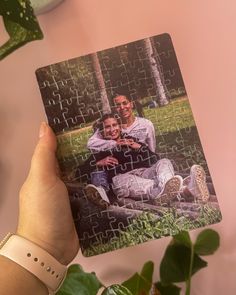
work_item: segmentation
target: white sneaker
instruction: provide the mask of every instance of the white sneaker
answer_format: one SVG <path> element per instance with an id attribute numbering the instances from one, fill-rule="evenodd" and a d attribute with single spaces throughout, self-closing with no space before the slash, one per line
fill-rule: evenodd
<path id="1" fill-rule="evenodd" d="M 181 176 L 177 175 L 171 178 L 165 183 L 163 188 L 162 190 L 155 199 L 155 203 L 158 205 L 168 204 L 179 194 L 183 184 L 183 180 Z"/>
<path id="2" fill-rule="evenodd" d="M 88 184 L 85 188 L 86 195 L 90 201 L 103 208 L 107 208 L 107 207 L 110 203 L 110 202 L 107 195 L 105 190 L 101 187 L 98 187 L 92 184 Z"/>
<path id="3" fill-rule="evenodd" d="M 205 202 L 207 202 L 210 196 L 207 186 L 206 181 L 206 175 L 204 169 L 199 165 L 193 165 L 190 170 L 190 176 L 188 179 L 187 188 L 196 199 Z"/>

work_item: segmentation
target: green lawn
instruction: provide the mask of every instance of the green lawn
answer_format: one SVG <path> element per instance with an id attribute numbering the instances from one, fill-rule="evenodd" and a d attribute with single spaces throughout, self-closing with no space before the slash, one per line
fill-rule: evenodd
<path id="1" fill-rule="evenodd" d="M 153 122 L 156 132 L 156 136 L 158 136 L 166 133 L 179 131 L 179 130 L 188 128 L 195 125 L 195 123 L 192 114 L 190 105 L 188 99 L 184 98 L 176 99 L 172 101 L 167 105 L 163 107 L 152 109 L 145 108 L 145 117 Z"/>
<path id="2" fill-rule="evenodd" d="M 208 174 L 208 170 L 201 146 L 188 100 L 184 98 L 172 100 L 167 106 L 153 109 L 144 108 L 145 117 L 153 122 L 156 131 L 157 145 L 157 151 L 162 158 L 166 157 L 172 160 L 175 170 L 179 172 L 188 172 L 191 165 L 195 163 L 203 165 Z M 89 153 L 86 146 L 89 138 L 92 134 L 92 126 L 87 126 L 81 129 L 74 130 L 58 136 L 58 158 L 63 170 L 70 170 L 82 163 L 84 159 L 88 157 Z"/>
<path id="3" fill-rule="evenodd" d="M 91 256 L 100 254 L 104 253 L 125 247 L 135 245 L 152 240 L 153 239 L 157 239 L 165 236 L 174 235 L 178 234 L 181 231 L 187 231 L 215 223 L 220 222 L 221 218 L 221 214 L 219 209 L 214 208 L 209 205 L 204 205 L 201 210 L 199 216 L 194 220 L 185 216 L 177 216 L 174 208 L 164 209 L 163 207 L 163 215 L 158 221 L 156 216 L 151 213 L 143 212 L 139 217 L 135 218 L 125 230 L 120 230 L 119 235 L 110 241 L 106 243 L 102 243 L 92 245 L 83 250 L 83 254 L 86 256 Z"/>
<path id="4" fill-rule="evenodd" d="M 156 131 L 157 147 L 157 151 L 163 159 L 165 157 L 172 161 L 175 171 L 180 174 L 189 173 L 190 167 L 194 164 L 201 164 L 209 177 L 209 172 L 204 155 L 189 103 L 185 97 L 171 101 L 167 106 L 153 109 L 144 108 L 145 117 L 153 122 Z M 215 223 L 221 220 L 220 211 L 207 205 L 202 207 L 201 213 L 195 221 L 185 216 L 177 216 L 175 208 L 164 209 L 163 215 L 159 220 L 151 213 L 144 212 L 129 225 L 125 231 L 120 231 L 118 236 L 108 243 L 91 244 L 88 248 L 84 249 L 84 254 L 88 256 L 109 251 L 120 248 L 141 243 L 155 238 L 159 238 L 163 236 L 176 234 L 181 230 L 188 230 Z M 76 167 L 84 161 L 89 154 L 86 146 L 88 140 L 93 133 L 91 125 L 58 136 L 58 156 L 62 169 L 69 171 Z"/>

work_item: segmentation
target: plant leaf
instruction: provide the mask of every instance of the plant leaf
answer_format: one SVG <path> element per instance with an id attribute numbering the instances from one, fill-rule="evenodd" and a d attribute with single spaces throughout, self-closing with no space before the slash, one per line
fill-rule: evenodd
<path id="1" fill-rule="evenodd" d="M 28 0 L 6 0 L 0 2 L 0 13 L 3 17 L 4 24 L 9 35 L 10 39 L 4 44 L 0 48 L 0 60 L 2 59 L 15 50 L 20 47 L 29 42 L 34 40 L 38 40 L 43 38 L 43 34 L 36 19 L 34 15 L 33 10 Z"/>
<path id="2" fill-rule="evenodd" d="M 185 246 L 187 247 L 191 247 L 192 244 L 189 233 L 186 231 L 181 231 L 180 233 L 174 236 L 173 237 L 174 242 Z"/>
<path id="3" fill-rule="evenodd" d="M 72 273 L 80 273 L 82 272 L 83 274 L 83 270 L 81 266 L 82 265 L 76 264 L 72 264 L 74 265 L 70 265 L 68 269 L 67 274 L 68 275 Z"/>
<path id="4" fill-rule="evenodd" d="M 187 280 L 189 275 L 190 262 L 191 254 L 191 249 L 185 246 L 177 244 L 173 244 L 168 246 L 161 262 L 160 269 L 160 275 L 162 283 L 167 284 L 174 282 L 182 282 Z M 196 254 L 194 254 L 193 261 L 192 275 L 202 268 L 206 267 L 208 263 L 203 260 Z"/>
<path id="5" fill-rule="evenodd" d="M 126 281 L 122 283 L 122 286 L 126 287 L 133 295 L 138 295 L 140 292 L 140 290 L 147 289 L 149 288 L 149 284 L 147 287 L 146 282 L 147 281 L 144 281 L 142 277 L 137 273 L 136 272 L 133 276 Z"/>
<path id="6" fill-rule="evenodd" d="M 149 292 L 152 286 L 152 279 L 154 267 L 154 265 L 152 261 L 149 261 L 145 263 L 142 269 L 141 274 L 136 273 L 130 278 L 126 281 L 122 283 L 122 285 L 129 289 L 132 293 L 134 295 L 145 294 L 149 294 Z"/>
<path id="7" fill-rule="evenodd" d="M 56 294 L 57 295 L 70 295 L 73 293 L 67 293 L 69 292 L 59 290 Z"/>
<path id="8" fill-rule="evenodd" d="M 180 288 L 177 286 L 173 284 L 163 285 L 162 282 L 158 282 L 155 284 L 155 288 L 156 287 L 159 292 L 160 290 L 161 295 L 180 295 L 181 288 Z"/>
<path id="9" fill-rule="evenodd" d="M 30 1 L 26 0 L 5 0 L 0 2 L 0 13 L 3 17 L 8 19 L 15 23 L 17 23 L 22 27 L 30 31 L 38 29 L 38 25 L 37 20 L 34 14 Z"/>
<path id="10" fill-rule="evenodd" d="M 102 293 L 102 295 L 133 295 L 125 286 L 119 285 L 113 285 L 105 289 Z"/>
<path id="11" fill-rule="evenodd" d="M 124 286 L 128 289 L 130 290 L 133 295 L 146 294 L 150 291 L 151 287 L 151 283 L 147 281 L 137 273 L 135 273 L 131 278 L 121 284 Z"/>
<path id="12" fill-rule="evenodd" d="M 85 295 L 89 294 L 92 295 L 96 295 L 98 291 L 102 286 L 101 282 L 98 279 L 95 274 L 91 273 L 87 273 L 83 271 L 82 267 L 79 265 L 73 265 L 69 267 L 67 275 L 65 280 L 57 295 Z"/>
<path id="13" fill-rule="evenodd" d="M 151 261 L 149 261 L 145 263 L 142 269 L 140 276 L 144 278 L 142 279 L 144 279 L 152 285 L 152 281 L 154 268 L 154 263 Z"/>
<path id="14" fill-rule="evenodd" d="M 220 239 L 219 234 L 215 231 L 211 229 L 207 229 L 200 232 L 200 233 L 197 237 L 196 241 L 194 245 L 194 251 L 196 254 L 204 256 L 205 255 L 210 255 L 214 253 L 218 248 L 220 244 Z"/>

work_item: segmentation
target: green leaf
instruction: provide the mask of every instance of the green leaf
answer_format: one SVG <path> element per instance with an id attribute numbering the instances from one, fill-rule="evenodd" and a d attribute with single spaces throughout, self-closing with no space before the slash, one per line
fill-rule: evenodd
<path id="1" fill-rule="evenodd" d="M 65 280 L 57 295 L 79 295 L 77 294 L 84 295 L 96 295 L 98 291 L 102 286 L 100 282 L 97 278 L 95 274 L 91 273 L 87 273 L 83 271 L 82 267 L 79 265 L 73 265 L 69 267 L 67 275 Z"/>
<path id="2" fill-rule="evenodd" d="M 160 269 L 160 275 L 162 283 L 167 284 L 174 282 L 182 282 L 187 280 L 189 275 L 190 264 L 191 256 L 191 249 L 185 246 L 177 244 L 170 244 L 167 248 L 163 258 L 161 262 Z M 207 262 L 203 260 L 195 253 L 193 257 L 193 262 L 192 275 L 201 269 L 207 266 Z"/>
<path id="3" fill-rule="evenodd" d="M 180 233 L 174 236 L 173 237 L 174 242 L 185 246 L 190 248 L 192 244 L 189 233 L 186 231 L 181 231 Z"/>
<path id="4" fill-rule="evenodd" d="M 126 281 L 121 284 L 126 287 L 133 295 L 139 295 L 142 291 L 151 289 L 150 288 L 150 284 L 145 281 L 138 273 L 135 273 L 133 276 Z M 147 290 L 145 293 L 146 294 Z"/>
<path id="5" fill-rule="evenodd" d="M 28 0 L 5 0 L 0 2 L 0 13 L 3 17 L 4 24 L 7 31 L 10 37 L 8 41 L 0 47 L 0 60 L 7 56 L 9 54 L 18 48 L 29 42 L 34 40 L 38 40 L 43 38 L 43 34 L 36 19 L 34 15 L 33 10 Z"/>
<path id="6" fill-rule="evenodd" d="M 102 295 L 133 295 L 127 288 L 121 285 L 113 285 L 105 289 L 102 293 Z"/>
<path id="7" fill-rule="evenodd" d="M 60 290 L 55 294 L 58 295 L 72 295 L 72 293 L 69 293 L 65 291 L 60 291 Z"/>
<path id="8" fill-rule="evenodd" d="M 154 263 L 151 261 L 149 261 L 145 263 L 143 267 L 140 276 L 141 274 L 141 277 L 151 284 L 152 284 L 152 280 L 154 268 Z"/>
<path id="9" fill-rule="evenodd" d="M 83 270 L 81 266 L 82 265 L 76 264 L 72 264 L 74 265 L 70 265 L 67 272 L 67 276 L 72 273 L 80 273 L 82 272 L 83 274 Z"/>
<path id="10" fill-rule="evenodd" d="M 37 20 L 34 14 L 30 1 L 26 0 L 5 0 L 0 2 L 0 13 L 3 17 L 8 19 L 15 23 L 17 23 L 21 26 L 28 30 L 30 30 L 38 28 Z"/>
<path id="11" fill-rule="evenodd" d="M 194 245 L 194 251 L 196 254 L 204 256 L 205 255 L 210 255 L 214 253 L 218 248 L 220 244 L 220 239 L 219 234 L 215 231 L 211 229 L 205 229 L 207 230 L 203 230 L 198 236 Z"/>
<path id="12" fill-rule="evenodd" d="M 180 288 L 177 286 L 173 284 L 163 285 L 162 282 L 158 282 L 155 284 L 155 288 L 156 287 L 159 292 L 160 290 L 161 295 L 180 295 L 181 288 Z"/>
<path id="13" fill-rule="evenodd" d="M 122 283 L 122 285 L 129 289 L 132 293 L 134 295 L 145 294 L 149 294 L 149 292 L 152 286 L 152 278 L 153 274 L 154 266 L 153 262 L 149 261 L 146 263 L 145 263 L 142 269 L 141 274 L 135 273 L 131 278 L 126 281 Z"/>

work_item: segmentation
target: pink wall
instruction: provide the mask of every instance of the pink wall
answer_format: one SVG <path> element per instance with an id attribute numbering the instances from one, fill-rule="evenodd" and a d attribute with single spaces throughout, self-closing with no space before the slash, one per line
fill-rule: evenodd
<path id="1" fill-rule="evenodd" d="M 185 0 L 178 1 L 168 0 L 130 1 L 124 0 L 117 1 L 103 0 L 99 1 L 87 0 L 66 0 L 62 5 L 53 11 L 40 17 L 40 22 L 45 34 L 45 40 L 32 43 L 19 50 L 0 63 L 0 181 L 1 186 L 0 205 L 0 239 L 8 230 L 14 230 L 17 219 L 17 194 L 27 172 L 32 152 L 36 141 L 39 124 L 45 117 L 34 74 L 35 69 L 41 66 L 149 36 L 166 32 L 171 34 L 174 44 L 207 159 L 214 181 L 224 220 L 219 224 L 212 227 L 221 234 L 221 249 L 213 256 L 208 258 L 209 266 L 194 277 L 192 295 L 236 294 L 236 251 L 235 186 L 236 143 L 235 136 L 235 112 L 236 104 L 234 96 L 236 60 L 234 54 L 236 50 L 236 24 L 235 19 L 236 5 L 234 0 L 207 0 L 203 1 Z M 80 253 L 76 260 L 88 271 L 94 270 L 107 284 L 121 281 L 140 268 L 145 261 L 152 259 L 158 265 L 169 238 L 164 239 L 88 259 L 83 258 Z M 0 27 L 0 42 L 7 36 Z M 197 230 L 191 235 L 196 236 Z"/>

